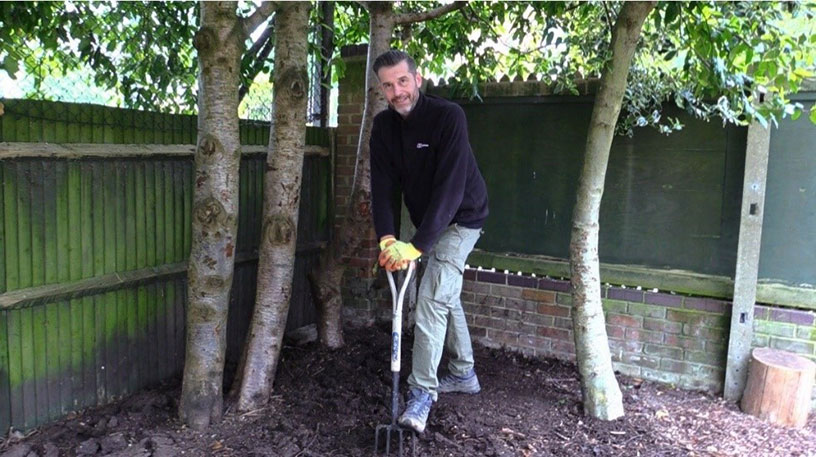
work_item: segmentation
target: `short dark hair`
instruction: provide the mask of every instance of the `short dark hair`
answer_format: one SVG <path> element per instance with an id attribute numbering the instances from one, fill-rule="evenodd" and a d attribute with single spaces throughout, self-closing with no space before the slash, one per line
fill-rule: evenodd
<path id="1" fill-rule="evenodd" d="M 379 68 L 386 67 L 391 67 L 396 65 L 403 61 L 407 63 L 409 72 L 416 75 L 416 64 L 413 58 L 408 54 L 402 51 L 394 49 L 392 49 L 383 53 L 376 58 L 373 65 L 373 71 L 378 75 Z"/>

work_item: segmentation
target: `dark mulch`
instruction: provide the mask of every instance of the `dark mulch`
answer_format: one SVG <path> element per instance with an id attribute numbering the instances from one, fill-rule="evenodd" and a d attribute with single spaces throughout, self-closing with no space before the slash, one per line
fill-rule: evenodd
<path id="1" fill-rule="evenodd" d="M 812 417 L 803 431 L 774 426 L 742 413 L 734 405 L 704 393 L 685 391 L 619 376 L 625 397 L 626 417 L 609 423 L 582 416 L 578 378 L 574 365 L 560 361 L 531 359 L 505 351 L 476 347 L 477 368 L 484 391 L 475 396 L 448 394 L 433 406 L 427 431 L 417 440 L 419 456 L 816 456 L 816 418 Z M 146 391 L 110 405 L 81 412 L 75 416 L 41 428 L 21 440 L 11 437 L 2 444 L 0 455 L 25 457 L 66 455 L 165 456 L 372 456 L 375 426 L 390 419 L 389 327 L 348 329 L 346 347 L 338 351 L 325 351 L 313 343 L 301 346 L 286 346 L 278 372 L 273 398 L 266 409 L 243 414 L 228 412 L 223 422 L 200 434 L 182 426 L 175 417 L 179 389 L 177 384 Z M 407 336 L 404 360 L 409 360 L 411 336 Z"/>

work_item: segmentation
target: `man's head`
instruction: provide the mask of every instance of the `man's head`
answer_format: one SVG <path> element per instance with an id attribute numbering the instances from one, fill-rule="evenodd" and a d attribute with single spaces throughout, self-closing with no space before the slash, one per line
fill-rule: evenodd
<path id="1" fill-rule="evenodd" d="M 377 76 L 380 83 L 379 87 L 390 106 L 405 118 L 415 105 L 419 97 L 419 88 L 423 78 L 417 73 L 416 64 L 412 57 L 404 52 L 396 50 L 390 50 L 377 57 L 374 62 L 373 69 Z"/>

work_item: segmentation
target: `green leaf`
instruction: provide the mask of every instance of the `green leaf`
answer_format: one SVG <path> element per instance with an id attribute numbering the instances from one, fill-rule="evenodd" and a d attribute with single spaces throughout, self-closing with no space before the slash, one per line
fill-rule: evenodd
<path id="1" fill-rule="evenodd" d="M 10 55 L 6 55 L 3 62 L 3 66 L 4 70 L 8 73 L 9 77 L 16 80 L 16 74 L 19 70 L 19 66 L 17 60 Z"/>

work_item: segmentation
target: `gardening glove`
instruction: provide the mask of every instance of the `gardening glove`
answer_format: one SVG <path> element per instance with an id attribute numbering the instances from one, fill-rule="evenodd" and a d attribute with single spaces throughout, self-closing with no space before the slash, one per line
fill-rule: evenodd
<path id="1" fill-rule="evenodd" d="M 389 245 L 393 244 L 396 240 L 394 236 L 392 235 L 385 235 L 379 242 L 379 246 L 381 251 L 384 251 Z"/>
<path id="2" fill-rule="evenodd" d="M 385 267 L 389 271 L 393 271 L 405 269 L 411 261 L 415 260 L 420 257 L 422 253 L 411 243 L 399 241 L 395 241 L 392 243 L 388 244 L 385 250 L 380 254 L 379 259 L 380 265 Z"/>

